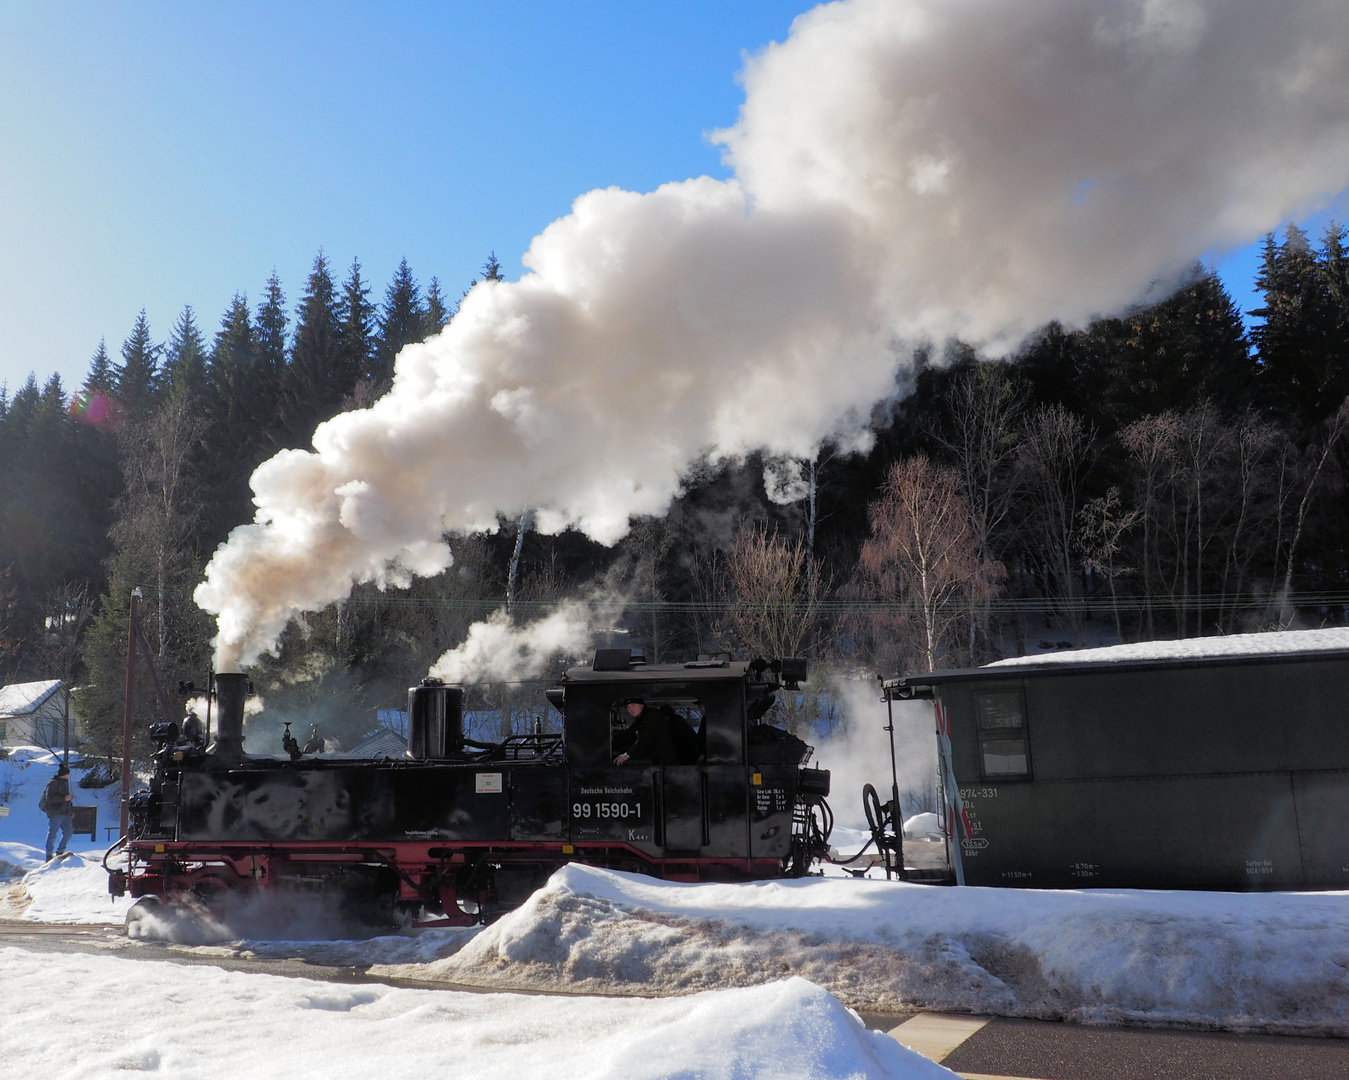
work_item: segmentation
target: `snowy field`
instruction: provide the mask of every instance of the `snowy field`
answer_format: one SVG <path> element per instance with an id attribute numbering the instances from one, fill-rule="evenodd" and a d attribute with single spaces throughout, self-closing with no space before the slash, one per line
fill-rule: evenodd
<path id="1" fill-rule="evenodd" d="M 573 865 L 560 871 L 522 907 L 486 929 L 436 930 L 357 941 L 235 940 L 228 926 L 151 916 L 137 923 L 137 936 L 172 941 L 199 955 L 297 957 L 332 965 L 370 965 L 372 975 L 502 990 L 533 990 L 662 997 L 726 988 L 760 986 L 799 975 L 858 1009 L 885 1012 L 916 1010 L 1292 1034 L 1349 1036 L 1349 893 L 1251 894 L 1184 892 L 958 889 L 836 877 L 742 884 L 687 885 Z M 48 883 L 32 885 L 39 901 Z"/>
<path id="2" fill-rule="evenodd" d="M 1106 1023 L 1164 1024 L 1243 1031 L 1349 1036 L 1349 894 L 956 889 L 843 877 L 737 884 L 678 884 L 580 866 L 562 868 L 527 904 L 484 930 L 430 930 L 365 940 L 262 940 L 299 937 L 297 920 L 266 935 L 235 923 L 149 916 L 134 923 L 136 936 L 173 942 L 204 955 L 299 956 L 316 962 L 371 967 L 376 975 L 491 988 L 666 997 L 713 990 L 762 986 L 799 975 L 856 1008 L 877 1011 L 928 1010 Z M 121 922 L 130 901 L 109 899 L 97 852 L 44 864 L 39 848 L 13 841 L 0 845 L 10 878 L 0 884 L 0 918 L 45 922 Z"/>
<path id="3" fill-rule="evenodd" d="M 501 987 L 674 994 L 719 987 L 758 985 L 791 975 L 804 976 L 858 1009 L 916 1009 L 1095 1022 L 1181 1025 L 1242 1031 L 1349 1035 L 1349 894 L 1255 894 L 961 889 L 839 878 L 737 884 L 682 885 L 580 866 L 564 867 L 521 908 L 469 939 L 454 954 L 432 963 L 390 965 L 373 969 L 390 975 Z"/>
<path id="4" fill-rule="evenodd" d="M 198 956 L 298 957 L 320 963 L 366 967 L 379 976 L 508 990 L 562 991 L 684 1001 L 644 1002 L 657 1026 L 714 992 L 737 991 L 749 1018 L 777 1002 L 829 1022 L 803 978 L 856 1009 L 880 1011 L 929 1010 L 1105 1023 L 1176 1025 L 1242 1031 L 1349 1036 L 1349 893 L 1257 894 L 1107 890 L 1052 891 L 933 887 L 837 876 L 757 883 L 686 885 L 572 865 L 560 871 L 522 907 L 486 929 L 421 931 L 365 940 L 298 941 L 297 921 L 264 934 L 236 923 L 149 915 L 134 921 L 135 936 L 167 941 Z M 122 922 L 130 901 L 108 899 L 98 850 L 43 865 L 41 823 L 33 820 L 24 838 L 0 839 L 0 918 L 45 922 Z M 427 1007 L 389 991 L 360 989 L 376 998 L 348 1009 L 394 1026 L 419 1024 Z M 0 954 L 0 982 L 9 987 L 27 976 L 21 950 Z M 311 990 L 249 990 L 256 1002 L 275 992 L 299 1010 Z M 151 1012 L 171 1018 L 176 995 L 170 974 L 156 974 L 168 1004 Z M 839 1060 L 866 1053 L 844 1026 L 829 1037 L 852 1047 Z M 584 1024 L 622 1026 L 617 1015 L 600 1013 Z M 604 1076 L 610 1057 L 575 1066 Z M 122 938 L 121 958 L 134 956 L 139 943 Z M 626 1060 L 618 1043 L 605 1043 L 613 1061 Z M 255 977 L 212 971 L 210 979 Z M 288 1021 L 302 1026 L 313 1021 L 295 1012 Z M 483 1056 L 483 1076 L 499 1066 Z M 910 1075 L 865 1069 L 858 1075 Z M 50 768 L 32 773 L 44 784 Z M 183 1058 L 182 1075 L 196 1067 Z"/>
<path id="5" fill-rule="evenodd" d="M 75 804 L 98 806 L 98 840 L 91 841 L 87 835 L 72 836 L 67 858 L 44 867 L 44 847 L 49 819 L 37 806 L 43 789 L 54 774 L 60 758 L 41 747 L 14 747 L 0 765 L 0 806 L 8 807 L 9 814 L 0 818 L 0 919 L 22 919 L 47 922 L 121 923 L 131 902 L 127 899 L 114 900 L 107 895 L 107 875 L 100 864 L 107 845 L 104 827 L 119 822 L 120 787 L 115 785 L 97 789 L 80 788 L 77 781 L 85 774 L 77 767 L 72 770 L 71 788 Z M 71 762 L 76 766 L 81 755 L 72 751 Z"/>
<path id="6" fill-rule="evenodd" d="M 672 1077 L 932 1080 L 955 1075 L 865 1027 L 829 994 L 801 979 L 664 1000 L 534 997 L 347 985 L 108 956 L 42 953 L 0 948 L 0 1059 L 6 1076 L 50 1076 L 82 1080 L 148 1071 L 185 1080 L 218 1078 L 225 1060 L 232 1076 L 425 1077 L 653 1080 Z"/>

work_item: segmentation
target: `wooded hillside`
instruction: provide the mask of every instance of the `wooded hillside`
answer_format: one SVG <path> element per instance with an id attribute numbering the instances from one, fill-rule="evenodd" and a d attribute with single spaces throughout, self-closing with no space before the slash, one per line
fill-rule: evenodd
<path id="1" fill-rule="evenodd" d="M 359 587 L 349 599 L 292 625 L 279 654 L 254 670 L 271 708 L 300 722 L 320 700 L 331 736 L 349 742 L 370 728 L 472 623 L 507 603 L 518 621 L 600 586 L 624 599 L 613 629 L 660 661 L 714 650 L 811 657 L 842 668 L 885 672 L 967 664 L 1057 645 L 1341 623 L 1349 593 L 1349 516 L 1343 480 L 1349 455 L 1349 264 L 1342 230 L 1334 226 L 1314 245 L 1296 228 L 1268 239 L 1257 285 L 1266 299 L 1250 335 L 1220 281 L 1200 267 L 1175 295 L 1078 332 L 1048 325 L 1011 362 L 985 362 L 958 341 L 927 348 L 875 418 L 876 442 L 866 455 L 826 446 L 815 460 L 703 463 L 663 518 L 638 520 L 620 545 L 609 550 L 574 532 L 543 537 L 525 520 L 501 521 L 497 533 L 452 538 L 455 567 L 401 591 Z M 377 301 L 355 262 L 340 282 L 321 253 L 292 308 L 274 274 L 255 305 L 237 293 L 210 334 L 188 307 L 160 341 L 142 311 L 115 357 L 99 342 L 82 386 L 72 390 L 55 377 L 0 393 L 0 681 L 61 676 L 85 687 L 79 704 L 101 752 L 118 747 L 128 596 L 140 586 L 146 633 L 164 685 L 205 678 L 213 626 L 190 600 L 207 558 L 232 527 L 252 518 L 248 476 L 278 449 L 306 446 L 318 421 L 376 399 L 388 385 L 399 348 L 438 332 L 454 314 L 434 277 L 424 291 L 404 262 Z M 483 275 L 500 277 L 493 257 Z"/>

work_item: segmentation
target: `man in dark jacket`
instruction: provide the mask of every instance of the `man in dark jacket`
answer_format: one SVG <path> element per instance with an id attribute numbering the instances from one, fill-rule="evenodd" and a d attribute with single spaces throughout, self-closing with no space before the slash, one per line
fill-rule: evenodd
<path id="1" fill-rule="evenodd" d="M 64 854 L 73 831 L 72 808 L 73 801 L 69 787 L 69 768 L 63 764 L 58 768 L 56 776 L 50 780 L 43 793 L 42 801 L 50 822 L 46 840 L 46 858 L 49 862 L 53 856 L 53 843 L 59 829 L 61 835 L 57 855 Z"/>
<path id="2" fill-rule="evenodd" d="M 621 765 L 630 760 L 662 765 L 685 765 L 696 764 L 698 758 L 697 737 L 686 721 L 666 705 L 646 706 L 640 699 L 627 703 L 626 709 L 633 722 L 631 728 L 636 737 L 629 751 L 618 756 L 614 764 Z"/>

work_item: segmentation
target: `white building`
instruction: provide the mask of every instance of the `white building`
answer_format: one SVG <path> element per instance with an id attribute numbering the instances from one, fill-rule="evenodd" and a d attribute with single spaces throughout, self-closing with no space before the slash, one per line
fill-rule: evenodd
<path id="1" fill-rule="evenodd" d="M 55 750 L 64 747 L 67 718 L 70 726 L 69 735 L 72 746 L 79 743 L 77 724 L 73 713 L 68 689 L 61 679 L 11 684 L 0 689 L 0 746 L 35 745 Z"/>

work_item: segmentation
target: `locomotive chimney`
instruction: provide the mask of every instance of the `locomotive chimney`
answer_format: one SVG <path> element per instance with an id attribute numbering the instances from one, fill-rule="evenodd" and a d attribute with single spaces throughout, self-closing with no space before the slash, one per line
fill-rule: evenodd
<path id="1" fill-rule="evenodd" d="M 241 673 L 217 673 L 214 677 L 217 708 L 217 733 L 214 752 L 219 757 L 238 758 L 243 756 L 243 726 L 245 701 L 248 694 L 248 677 Z"/>

